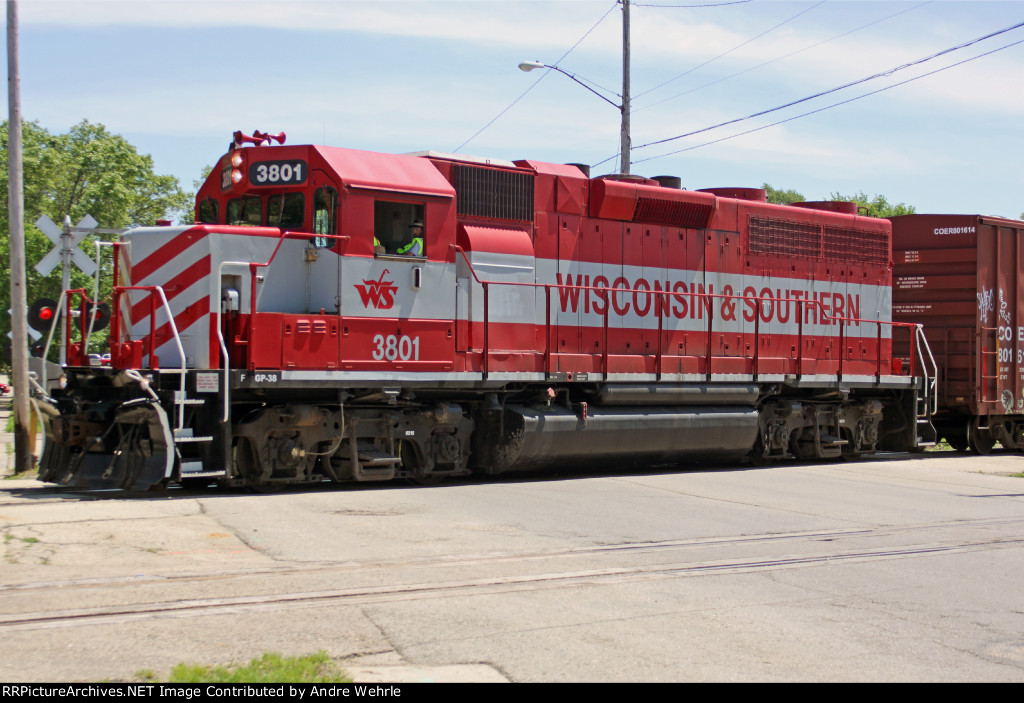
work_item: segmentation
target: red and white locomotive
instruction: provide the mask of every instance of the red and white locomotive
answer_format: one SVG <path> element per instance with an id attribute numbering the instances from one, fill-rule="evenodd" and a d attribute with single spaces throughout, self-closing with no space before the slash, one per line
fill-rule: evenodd
<path id="1" fill-rule="evenodd" d="M 321 146 L 283 145 L 283 135 L 236 136 L 233 145 L 198 192 L 195 225 L 133 229 L 116 245 L 109 361 L 89 356 L 83 339 L 67 343 L 66 387 L 51 399 L 41 479 L 75 486 L 141 489 L 170 482 L 265 486 L 314 481 L 419 480 L 577 464 L 829 457 L 916 446 L 928 424 L 922 402 L 932 378 L 918 325 L 891 321 L 891 224 L 861 215 L 851 203 L 768 204 L 760 189 L 683 190 L 675 178 L 588 177 L 579 166 L 434 154 L 392 155 Z M 85 291 L 70 291 L 69 305 L 87 304 Z"/>

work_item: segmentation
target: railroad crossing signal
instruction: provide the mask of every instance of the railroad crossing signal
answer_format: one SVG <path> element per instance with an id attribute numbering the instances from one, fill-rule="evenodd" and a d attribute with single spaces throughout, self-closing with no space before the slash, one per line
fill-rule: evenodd
<path id="1" fill-rule="evenodd" d="M 84 216 L 73 229 L 70 225 L 70 217 L 65 217 L 65 225 L 63 229 L 58 226 L 48 217 L 44 215 L 35 220 L 35 226 L 56 245 L 50 252 L 39 261 L 35 268 L 42 275 L 48 275 L 62 259 L 65 251 L 69 252 L 70 261 L 79 267 L 86 275 L 91 275 L 96 271 L 97 265 L 90 257 L 78 248 L 79 242 L 98 225 L 97 221 L 89 215 Z"/>
<path id="2" fill-rule="evenodd" d="M 58 302 L 48 298 L 40 298 L 33 302 L 28 311 L 28 323 L 31 328 L 41 333 L 48 333 L 55 323 L 54 318 L 59 318 Z"/>
<path id="3" fill-rule="evenodd" d="M 33 327 L 32 327 L 30 322 L 30 327 L 26 330 L 29 336 L 34 340 L 39 340 L 43 335 Z M 13 340 L 13 331 L 9 331 L 7 335 L 9 339 Z M 8 314 L 13 315 L 13 310 L 9 308 L 8 310 Z"/>

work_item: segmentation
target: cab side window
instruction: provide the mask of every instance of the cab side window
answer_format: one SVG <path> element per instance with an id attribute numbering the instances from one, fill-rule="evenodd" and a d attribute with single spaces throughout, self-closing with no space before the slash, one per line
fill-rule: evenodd
<path id="1" fill-rule="evenodd" d="M 375 202 L 374 217 L 374 245 L 376 253 L 384 253 L 392 255 L 424 256 L 423 243 L 423 212 L 424 208 L 423 204 L 379 200 Z"/>
<path id="2" fill-rule="evenodd" d="M 337 191 L 329 187 L 321 187 L 314 192 L 314 200 L 313 232 L 318 235 L 337 234 L 337 222 L 336 218 L 338 197 Z M 312 242 L 315 247 L 330 247 L 333 241 L 325 237 L 313 237 Z"/>
<path id="3" fill-rule="evenodd" d="M 199 204 L 198 223 L 203 224 L 217 224 L 219 215 L 219 202 L 211 198 L 206 198 Z"/>

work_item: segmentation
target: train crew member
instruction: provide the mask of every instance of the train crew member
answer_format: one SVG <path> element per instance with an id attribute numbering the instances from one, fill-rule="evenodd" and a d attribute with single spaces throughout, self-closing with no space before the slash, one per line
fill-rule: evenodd
<path id="1" fill-rule="evenodd" d="M 375 255 L 381 255 L 386 253 L 386 249 L 375 235 L 374 237 L 373 243 L 374 247 L 374 251 Z"/>
<path id="2" fill-rule="evenodd" d="M 416 256 L 423 256 L 423 222 L 420 220 L 416 220 L 410 226 L 411 233 L 410 237 L 411 241 L 407 244 L 398 248 L 397 253 L 401 255 Z"/>

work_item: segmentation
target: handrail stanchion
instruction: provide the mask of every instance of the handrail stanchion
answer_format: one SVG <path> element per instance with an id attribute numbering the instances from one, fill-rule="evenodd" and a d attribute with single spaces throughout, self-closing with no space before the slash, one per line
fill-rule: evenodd
<path id="1" fill-rule="evenodd" d="M 658 332 L 656 354 L 656 380 L 662 380 L 663 372 L 663 354 L 662 350 L 663 342 L 663 333 L 664 327 L 663 322 L 664 314 L 667 308 L 663 304 L 659 309 L 659 303 L 664 300 L 663 294 L 658 296 L 654 302 L 655 306 L 655 312 L 658 319 Z M 665 300 L 666 305 L 668 300 Z"/>
<path id="2" fill-rule="evenodd" d="M 841 381 L 844 367 L 844 362 L 846 355 L 845 332 L 845 318 L 838 318 L 840 327 L 839 334 L 839 360 L 837 377 L 837 381 Z"/>
<path id="3" fill-rule="evenodd" d="M 882 322 L 878 320 L 877 327 L 876 362 L 876 382 L 880 383 L 881 379 L 882 365 Z"/>
<path id="4" fill-rule="evenodd" d="M 710 382 L 712 378 L 712 338 L 713 316 L 713 302 L 708 294 L 701 294 L 701 305 L 705 308 L 708 315 L 707 337 L 706 350 L 706 379 Z"/>
<path id="5" fill-rule="evenodd" d="M 798 323 L 797 367 L 797 380 L 802 379 L 803 373 L 803 337 L 804 315 L 803 299 L 797 299 L 797 311 L 799 316 Z"/>
<path id="6" fill-rule="evenodd" d="M 482 284 L 483 290 L 484 318 L 482 361 L 482 369 L 483 379 L 486 380 L 489 374 L 489 287 L 486 282 Z"/>
<path id="7" fill-rule="evenodd" d="M 609 324 L 610 302 L 606 302 L 603 323 L 603 333 L 604 337 L 603 348 L 603 370 L 604 380 L 607 381 L 609 376 L 610 363 L 609 352 Z"/>
<path id="8" fill-rule="evenodd" d="M 151 369 L 157 369 L 159 363 L 156 355 L 157 341 L 155 332 L 156 304 L 156 298 L 150 293 L 150 332 L 148 337 L 150 344 L 149 357 L 150 361 L 149 365 Z"/>
<path id="9" fill-rule="evenodd" d="M 758 380 L 759 370 L 759 349 L 760 341 L 759 328 L 762 311 L 762 299 L 758 296 L 757 310 L 755 316 L 754 337 L 754 353 L 752 365 L 752 374 L 754 382 Z"/>
<path id="10" fill-rule="evenodd" d="M 552 358 L 551 343 L 551 286 L 546 283 L 544 287 L 545 293 L 545 305 L 546 309 L 545 320 L 545 343 L 544 368 L 545 378 L 550 378 L 552 371 L 551 364 Z"/>
<path id="11" fill-rule="evenodd" d="M 912 331 L 910 334 L 911 339 L 910 342 L 910 376 L 912 377 L 916 376 L 917 341 L 917 337 L 916 333 Z"/>

